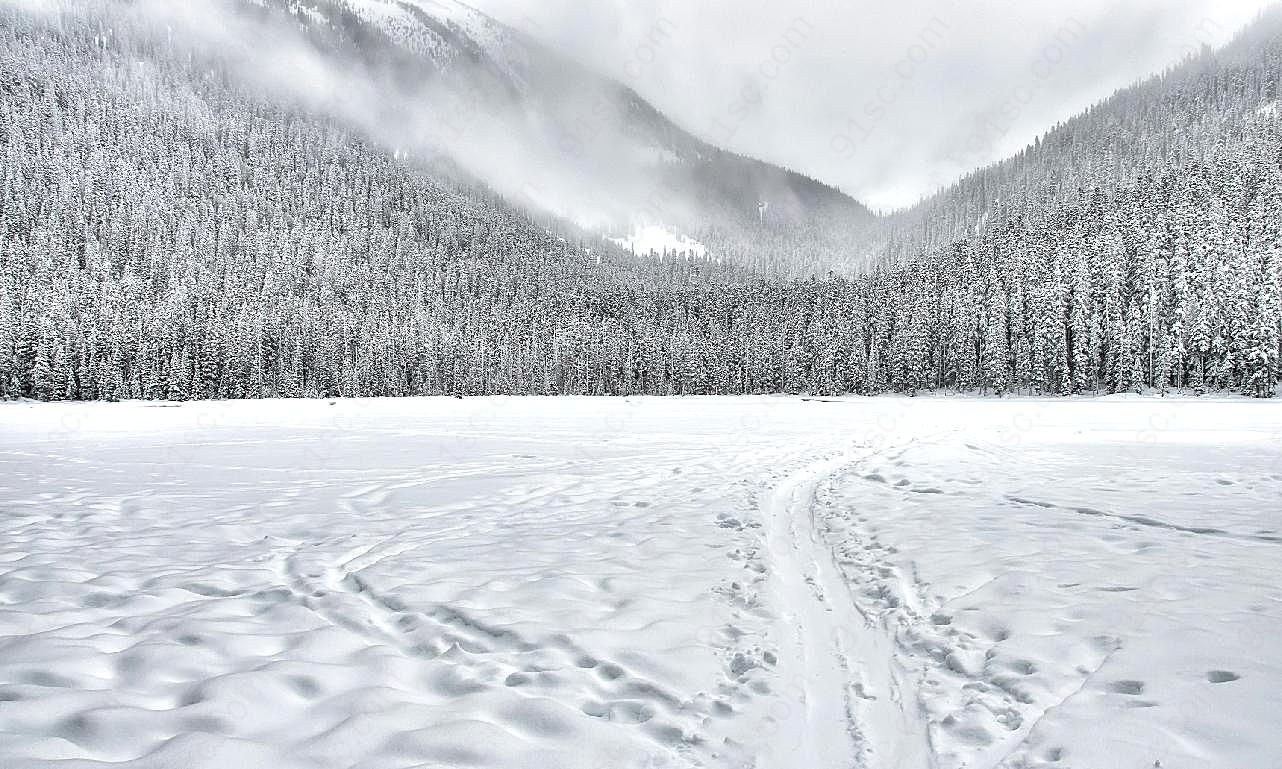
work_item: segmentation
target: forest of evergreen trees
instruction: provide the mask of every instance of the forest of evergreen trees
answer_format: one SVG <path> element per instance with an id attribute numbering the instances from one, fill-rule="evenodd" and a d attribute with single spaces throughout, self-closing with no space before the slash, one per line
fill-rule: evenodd
<path id="1" fill-rule="evenodd" d="M 521 394 L 913 393 L 929 389 L 1060 395 L 1176 388 L 1273 396 L 1282 369 L 1282 122 L 1274 105 L 1282 78 L 1282 24 L 1266 18 L 1232 56 L 1207 56 L 1118 96 L 1127 103 L 1126 145 L 1143 149 L 1056 173 L 1055 160 L 1081 148 L 1122 144 L 1048 137 L 1017 174 L 1004 164 L 925 205 L 915 226 L 930 231 L 931 250 L 864 273 L 788 280 L 716 262 L 717 243 L 702 261 L 636 259 L 578 232 L 536 220 L 441 167 L 406 164 L 331 121 L 257 98 L 217 66 L 84 18 L 62 17 L 56 24 L 11 8 L 0 15 L 0 397 L 49 400 Z M 1120 131 L 1108 105 L 1059 131 Z"/>

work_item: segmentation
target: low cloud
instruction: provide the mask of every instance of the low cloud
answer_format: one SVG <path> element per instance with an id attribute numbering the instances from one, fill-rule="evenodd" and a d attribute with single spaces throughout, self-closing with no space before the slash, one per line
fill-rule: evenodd
<path id="1" fill-rule="evenodd" d="M 534 13 L 529 0 L 475 0 L 478 6 L 566 52 L 627 82 L 682 124 L 709 140 L 798 170 L 838 186 L 877 208 L 903 207 L 974 168 L 1006 157 L 1052 126 L 1129 83 L 1173 63 L 1204 45 L 1221 45 L 1270 0 L 1084 0 L 1067 6 L 1014 0 L 873 2 L 835 3 L 816 0 L 782 3 L 765 0 L 542 0 Z M 651 66 L 625 73 L 629 54 L 659 17 L 672 21 L 672 41 Z M 997 116 L 1002 129 L 973 137 Z"/>
<path id="2" fill-rule="evenodd" d="M 434 79 L 420 59 L 412 63 L 409 77 L 397 71 L 399 52 L 339 52 L 310 41 L 301 27 L 276 14 L 255 13 L 255 4 L 246 0 L 204 0 L 197 2 L 142 0 L 85 5 L 77 0 L 0 0 L 4 3 L 55 13 L 112 13 L 131 26 L 221 61 L 232 75 L 271 102 L 295 104 L 312 113 L 328 115 L 399 156 L 426 162 L 440 156 L 517 203 L 589 226 L 607 227 L 629 222 L 656 191 L 656 179 L 643 171 L 664 158 L 632 158 L 637 146 L 625 140 L 626 117 L 618 113 L 619 105 L 577 82 L 556 83 L 558 77 L 576 78 L 573 68 L 557 67 L 558 59 L 539 59 L 536 50 L 522 51 L 519 38 L 508 51 L 516 63 L 535 66 L 546 92 L 560 94 L 555 100 L 522 100 L 500 71 L 504 62 L 453 60 L 447 75 Z M 633 72 L 653 63 L 673 28 L 661 23 L 633 51 Z M 677 213 L 680 199 L 661 189 L 667 213 Z"/>

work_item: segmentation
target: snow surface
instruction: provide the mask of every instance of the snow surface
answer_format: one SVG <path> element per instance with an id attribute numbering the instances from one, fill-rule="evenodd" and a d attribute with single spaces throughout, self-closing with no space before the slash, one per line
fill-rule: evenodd
<path id="1" fill-rule="evenodd" d="M 689 256 L 702 258 L 706 253 L 706 246 L 683 235 L 677 235 L 662 225 L 654 224 L 646 224 L 636 227 L 632 234 L 624 237 L 610 238 L 611 242 L 638 255 L 684 254 Z"/>
<path id="2" fill-rule="evenodd" d="M 1128 398 L 1090 400 L 760 399 L 450 399 L 149 404 L 0 404 L 0 767 L 28 767 L 504 767 L 888 767 L 1232 768 L 1275 767 L 1282 744 L 1282 509 L 1282 405 L 1265 402 Z"/>

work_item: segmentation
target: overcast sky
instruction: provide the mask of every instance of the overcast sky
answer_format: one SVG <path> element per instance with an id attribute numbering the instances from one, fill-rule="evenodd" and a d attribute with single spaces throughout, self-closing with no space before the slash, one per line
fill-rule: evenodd
<path id="1" fill-rule="evenodd" d="M 839 187 L 879 210 L 906 206 L 969 170 L 1012 153 L 1055 124 L 1128 83 L 1176 61 L 1204 44 L 1219 45 L 1250 20 L 1270 0 L 1075 0 L 1071 4 L 1028 0 L 853 0 L 472 0 L 474 5 L 630 85 L 680 123 L 714 143 L 791 167 Z"/>

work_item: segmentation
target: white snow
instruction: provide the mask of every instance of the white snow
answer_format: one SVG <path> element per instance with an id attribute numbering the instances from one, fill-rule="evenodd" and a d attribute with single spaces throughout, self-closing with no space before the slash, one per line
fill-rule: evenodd
<path id="1" fill-rule="evenodd" d="M 1142 398 L 1085 400 L 829 399 L 765 398 L 516 398 L 146 404 L 0 404 L 0 767 L 360 767 L 751 767 L 1077 767 L 1269 767 L 1277 761 L 1282 675 L 1282 405 L 1270 402 Z"/>
<path id="2" fill-rule="evenodd" d="M 518 83 L 523 81 L 523 73 L 513 65 L 510 47 L 515 44 L 508 33 L 484 14 L 456 0 L 370 0 L 344 0 L 346 6 L 361 18 L 376 25 L 410 50 L 444 63 L 452 62 L 459 52 L 454 45 L 442 39 L 441 34 L 424 23 L 411 12 L 413 6 L 445 25 L 454 25 L 475 42 Z"/>
<path id="3" fill-rule="evenodd" d="M 328 19 L 322 11 L 315 7 L 301 3 L 295 2 L 290 4 L 289 9 L 291 13 L 300 13 L 305 15 L 310 18 L 313 22 L 320 24 L 324 24 L 328 23 Z"/>
<path id="4" fill-rule="evenodd" d="M 663 225 L 657 224 L 638 225 L 630 235 L 616 238 L 607 238 L 613 243 L 638 255 L 683 254 L 690 257 L 703 258 L 706 253 L 706 246 L 683 235 L 677 235 Z"/>

